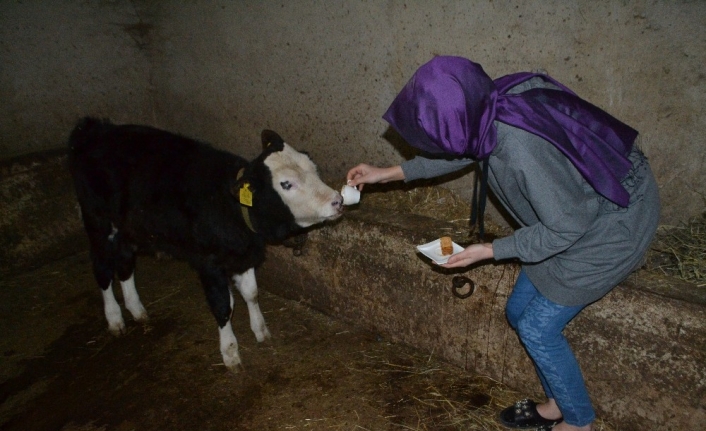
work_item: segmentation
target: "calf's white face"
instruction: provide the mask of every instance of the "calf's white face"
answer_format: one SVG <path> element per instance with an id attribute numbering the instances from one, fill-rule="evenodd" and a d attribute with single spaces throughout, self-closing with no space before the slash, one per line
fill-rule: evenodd
<path id="1" fill-rule="evenodd" d="M 324 221 L 338 218 L 342 213 L 342 197 L 340 193 L 330 188 L 319 178 L 316 166 L 306 154 L 297 151 L 285 143 L 282 151 L 274 152 L 266 158 L 265 163 L 272 175 L 272 187 L 277 191 L 284 203 L 288 206 L 294 217 L 297 224 L 302 227 L 307 227 Z"/>

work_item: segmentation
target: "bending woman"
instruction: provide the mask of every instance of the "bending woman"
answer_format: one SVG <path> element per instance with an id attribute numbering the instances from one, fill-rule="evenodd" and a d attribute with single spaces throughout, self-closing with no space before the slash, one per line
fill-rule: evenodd
<path id="1" fill-rule="evenodd" d="M 545 75 L 518 72 L 492 81 L 479 65 L 463 58 L 438 56 L 418 69 L 383 116 L 409 144 L 425 153 L 400 165 L 380 168 L 363 163 L 349 170 L 347 177 L 350 186 L 434 177 L 453 172 L 477 161 L 484 164 L 482 179 L 520 226 L 512 235 L 486 243 L 474 244 L 450 258 L 444 268 L 464 267 L 483 260 L 519 259 L 523 266 L 506 306 L 506 316 L 531 358 L 548 400 L 538 403 L 526 398 L 500 412 L 500 421 L 509 428 L 536 428 L 544 430 L 591 430 L 595 415 L 578 363 L 562 331 L 581 310 L 602 297 L 639 267 L 657 228 L 660 209 L 658 189 L 646 157 L 634 143 L 638 132 L 582 99 L 560 83 Z"/>

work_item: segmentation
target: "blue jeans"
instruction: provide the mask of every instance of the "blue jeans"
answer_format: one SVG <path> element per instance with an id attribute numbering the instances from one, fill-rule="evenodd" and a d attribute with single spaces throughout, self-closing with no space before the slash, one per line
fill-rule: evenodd
<path id="1" fill-rule="evenodd" d="M 594 421 L 595 416 L 580 368 L 570 347 L 562 332 L 565 327 L 585 306 L 566 307 L 555 303 L 544 297 L 535 287 L 522 270 L 521 271 L 506 306 L 506 312 L 510 325 L 515 329 L 534 364 L 538 375 L 547 397 L 556 401 L 566 423 L 576 426 L 584 426 Z"/>

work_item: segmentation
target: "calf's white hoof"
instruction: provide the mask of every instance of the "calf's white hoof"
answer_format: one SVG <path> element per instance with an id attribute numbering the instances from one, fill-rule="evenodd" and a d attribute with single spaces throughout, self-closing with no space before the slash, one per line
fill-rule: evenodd
<path id="1" fill-rule="evenodd" d="M 111 322 L 110 321 L 108 330 L 113 336 L 118 337 L 125 334 L 126 332 L 126 327 L 123 321 L 119 321 L 121 322 Z"/>
<path id="2" fill-rule="evenodd" d="M 258 329 L 257 331 L 254 331 L 254 333 L 258 342 L 263 342 L 266 340 L 271 338 L 271 334 L 267 327 L 263 325 L 263 327 Z"/>
<path id="3" fill-rule="evenodd" d="M 231 372 L 237 372 L 240 365 L 241 365 L 241 361 L 238 350 L 238 343 L 233 333 L 230 321 L 229 321 L 221 328 L 219 328 L 220 345 L 220 349 L 223 359 L 224 364 Z"/>
<path id="4" fill-rule="evenodd" d="M 146 323 L 149 319 L 148 315 L 145 309 L 143 308 L 140 310 L 134 311 L 130 310 L 134 320 L 137 322 L 142 323 Z"/>
<path id="5" fill-rule="evenodd" d="M 242 363 L 239 355 L 237 346 L 230 345 L 226 351 L 222 353 L 223 362 L 228 370 L 234 373 L 238 373 L 242 367 Z"/>

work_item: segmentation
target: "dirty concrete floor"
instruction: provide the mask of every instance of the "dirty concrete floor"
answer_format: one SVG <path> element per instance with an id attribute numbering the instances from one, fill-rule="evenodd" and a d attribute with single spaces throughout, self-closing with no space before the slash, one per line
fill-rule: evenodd
<path id="1" fill-rule="evenodd" d="M 136 324 L 124 310 L 128 332 L 118 339 L 110 335 L 103 315 L 101 296 L 93 281 L 87 254 L 82 254 L 0 281 L 0 430 L 124 431 L 137 430 L 440 430 L 503 429 L 494 424 L 494 415 L 503 404 L 517 396 L 489 379 L 474 376 L 436 359 L 434 355 L 391 343 L 376 334 L 359 331 L 297 303 L 261 291 L 260 303 L 273 337 L 265 343 L 257 343 L 249 327 L 246 307 L 241 299 L 235 302 L 234 327 L 245 369 L 234 375 L 222 367 L 215 322 L 209 311 L 195 274 L 182 262 L 144 257 L 138 259 L 137 286 L 151 319 L 146 325 Z"/>

